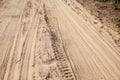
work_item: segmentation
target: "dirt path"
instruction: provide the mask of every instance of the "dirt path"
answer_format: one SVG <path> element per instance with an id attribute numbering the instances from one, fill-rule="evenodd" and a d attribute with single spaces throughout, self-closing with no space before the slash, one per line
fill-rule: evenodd
<path id="1" fill-rule="evenodd" d="M 102 25 L 100 22 L 95 20 L 82 6 L 78 4 L 73 0 L 66 1 L 62 0 L 8 0 L 10 1 L 5 0 L 4 5 L 0 9 L 0 80 L 120 80 L 120 54 L 119 49 L 114 46 L 116 46 L 109 35 L 105 31 L 100 29 Z"/>

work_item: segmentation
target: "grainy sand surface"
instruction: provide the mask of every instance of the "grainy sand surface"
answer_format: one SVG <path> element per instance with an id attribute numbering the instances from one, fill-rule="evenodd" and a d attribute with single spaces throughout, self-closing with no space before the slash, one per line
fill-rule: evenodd
<path id="1" fill-rule="evenodd" d="M 0 80 L 120 80 L 120 54 L 119 50 L 112 39 L 104 29 L 101 29 L 102 24 L 98 21 L 92 16 L 79 4 L 74 0 L 65 1 L 63 0 L 5 0 L 4 6 L 0 7 Z"/>

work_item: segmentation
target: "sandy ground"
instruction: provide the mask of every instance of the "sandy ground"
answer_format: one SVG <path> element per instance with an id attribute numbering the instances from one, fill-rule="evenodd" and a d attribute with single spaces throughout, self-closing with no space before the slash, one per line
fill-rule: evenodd
<path id="1" fill-rule="evenodd" d="M 120 49 L 116 45 L 112 39 L 105 30 L 100 27 L 104 26 L 92 16 L 79 4 L 74 0 L 67 0 L 69 1 L 63 0 L 5 0 L 4 5 L 0 7 L 0 80 L 120 80 Z"/>

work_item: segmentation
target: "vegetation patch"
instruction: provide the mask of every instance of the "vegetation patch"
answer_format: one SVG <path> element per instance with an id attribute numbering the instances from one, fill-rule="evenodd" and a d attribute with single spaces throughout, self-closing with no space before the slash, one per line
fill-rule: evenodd
<path id="1" fill-rule="evenodd" d="M 104 2 L 108 2 L 113 3 L 111 4 L 115 7 L 113 8 L 117 10 L 118 9 L 120 9 L 119 5 L 120 7 L 120 0 L 98 0 L 96 1 Z"/>
<path id="2" fill-rule="evenodd" d="M 118 28 L 120 29 L 120 17 L 119 19 L 118 17 L 116 22 L 118 23 L 116 23 Z"/>
<path id="3" fill-rule="evenodd" d="M 115 10 L 120 10 L 120 0 L 98 0 L 96 1 L 103 2 L 108 2 L 112 4 L 113 5 Z M 120 29 L 120 17 L 116 19 L 116 24 L 119 29 Z"/>

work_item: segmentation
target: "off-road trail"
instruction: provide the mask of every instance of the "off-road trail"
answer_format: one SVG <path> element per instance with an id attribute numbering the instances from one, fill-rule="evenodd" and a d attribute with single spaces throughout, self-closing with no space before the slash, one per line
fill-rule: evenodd
<path id="1" fill-rule="evenodd" d="M 1 0 L 0 3 L 0 80 L 120 80 L 120 54 L 119 49 L 114 43 L 114 42 L 108 34 L 103 28 L 102 30 L 103 24 L 98 21 L 79 4 L 74 0 Z"/>

